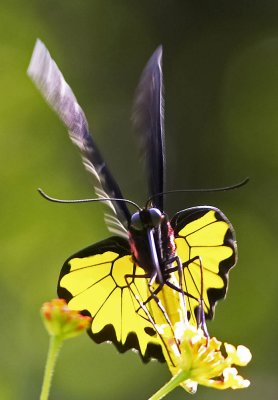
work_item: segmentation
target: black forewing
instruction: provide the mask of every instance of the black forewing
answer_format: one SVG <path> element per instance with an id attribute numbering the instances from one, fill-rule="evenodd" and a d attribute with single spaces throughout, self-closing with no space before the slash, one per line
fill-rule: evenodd
<path id="1" fill-rule="evenodd" d="M 139 136 L 141 153 L 145 160 L 148 177 L 149 192 L 149 196 L 153 196 L 164 191 L 165 177 L 164 119 L 163 77 L 162 72 L 162 45 L 153 53 L 143 72 L 136 92 L 134 108 L 134 123 Z M 163 211 L 163 196 L 158 196 L 153 199 L 153 205 Z"/>
<path id="2" fill-rule="evenodd" d="M 94 182 L 95 192 L 99 198 L 123 198 L 119 187 L 108 168 L 101 155 L 89 131 L 88 123 L 84 113 L 77 101 L 71 89 L 65 80 L 61 72 L 49 53 L 47 49 L 41 41 L 37 40 L 28 70 L 28 74 L 36 85 L 50 106 L 55 111 L 66 126 L 69 132 L 70 137 L 77 146 L 81 152 L 84 164 L 87 170 L 95 177 Z M 105 204 L 109 205 L 111 214 L 106 217 L 109 230 L 126 237 L 126 227 L 130 219 L 130 213 L 125 202 L 110 202 L 106 201 Z"/>

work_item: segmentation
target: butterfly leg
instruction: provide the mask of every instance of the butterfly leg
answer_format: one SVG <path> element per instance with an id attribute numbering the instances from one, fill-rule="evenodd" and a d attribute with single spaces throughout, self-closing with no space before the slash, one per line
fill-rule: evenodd
<path id="1" fill-rule="evenodd" d="M 168 354 L 168 358 L 172 361 L 173 366 L 175 365 L 172 359 L 171 354 L 169 351 L 169 347 L 166 342 L 158 328 L 158 324 L 156 324 L 155 320 L 151 314 L 147 306 L 148 302 L 152 299 L 155 300 L 164 317 L 169 325 L 172 332 L 173 338 L 175 339 L 177 347 L 180 344 L 176 340 L 172 326 L 172 325 L 166 312 L 156 295 L 157 294 L 153 295 L 150 289 L 151 294 L 147 300 L 143 301 L 140 297 L 135 291 L 132 286 L 133 283 L 137 289 L 133 279 L 137 278 L 150 279 L 150 274 L 137 275 L 131 274 L 126 274 L 125 279 L 126 283 L 133 297 L 137 302 L 139 306 L 135 311 L 140 317 L 150 322 L 154 330 L 160 338 L 162 345 Z M 141 310 L 145 313 L 144 317 L 140 311 Z M 131 282 L 129 281 L 130 277 L 132 280 Z M 148 284 L 153 280 L 151 279 Z"/>
<path id="2" fill-rule="evenodd" d="M 209 338 L 209 335 L 206 323 L 206 321 L 204 309 L 204 304 L 203 293 L 204 287 L 203 268 L 202 261 L 201 257 L 198 257 L 200 262 L 201 283 L 200 292 L 200 297 L 199 302 L 200 300 L 200 304 L 197 308 L 197 323 L 198 327 L 200 326 L 204 333 L 207 338 Z"/>
<path id="3" fill-rule="evenodd" d="M 138 312 L 141 307 L 145 312 L 145 308 L 148 303 L 153 299 L 156 303 L 163 316 L 168 324 L 171 326 L 171 322 L 165 309 L 161 302 L 157 296 L 157 295 L 161 290 L 163 286 L 162 284 L 158 284 L 157 288 L 153 291 L 152 286 L 156 278 L 155 274 L 151 276 L 148 274 L 137 275 L 135 274 L 126 274 L 125 278 L 127 285 L 132 292 L 138 303 L 140 307 L 139 306 Z M 138 279 L 137 278 L 149 279 L 148 284 L 148 290 L 149 288 L 150 295 L 146 300 L 142 301 L 138 297 L 134 292 L 131 286 L 133 282 L 134 284 L 134 279 Z M 132 280 L 132 282 L 127 281 L 130 277 Z"/>
<path id="4" fill-rule="evenodd" d="M 202 258 L 199 256 L 195 256 L 195 257 L 191 259 L 184 263 L 183 264 L 183 268 L 188 268 L 188 270 L 195 285 L 196 287 L 196 284 L 193 277 L 190 272 L 189 267 L 191 263 L 197 260 L 199 261 L 200 271 L 200 288 L 198 289 L 200 294 L 200 296 L 198 300 L 199 304 L 196 309 L 196 314 L 197 326 L 201 328 L 208 339 L 209 335 L 207 327 L 204 309 L 204 300 L 203 296 L 204 288 L 204 282 L 203 269 Z"/>
<path id="5" fill-rule="evenodd" d="M 138 290 L 135 282 L 133 281 L 136 279 L 149 279 L 151 278 L 150 274 L 140 274 L 142 275 L 136 274 L 126 274 L 125 277 L 126 284 L 133 296 L 133 297 L 137 302 L 139 306 L 139 308 L 135 309 L 135 312 L 139 315 L 143 318 L 150 321 L 154 327 L 155 329 L 155 323 L 148 310 L 147 311 L 146 302 L 141 297 L 139 290 Z M 148 317 L 145 317 L 140 314 L 139 314 L 140 308 L 144 311 L 147 316 Z M 133 284 L 136 289 L 137 293 L 135 291 L 133 287 Z"/>
<path id="6" fill-rule="evenodd" d="M 154 290 L 152 289 L 152 285 L 155 279 L 155 276 L 153 276 L 148 283 L 150 294 L 150 296 L 143 303 L 144 308 L 153 299 L 156 303 L 158 308 L 162 313 L 163 316 L 166 321 L 166 322 L 170 328 L 172 337 L 174 340 L 178 348 L 179 348 L 179 342 L 176 338 L 172 322 L 171 321 L 165 308 L 161 302 L 157 295 L 162 289 L 164 285 L 163 285 L 159 283 L 157 288 Z"/>
<path id="7" fill-rule="evenodd" d="M 178 287 L 170 282 L 166 280 L 166 284 L 170 287 L 182 293 L 189 298 L 191 298 L 199 302 L 199 306 L 197 306 L 196 313 L 197 326 L 201 328 L 206 336 L 209 337 L 209 334 L 207 329 L 204 308 L 204 304 L 203 293 L 204 287 L 203 268 L 202 261 L 200 256 L 196 256 L 186 262 L 182 264 L 178 256 L 177 256 L 172 259 L 167 263 L 176 261 L 178 265 L 167 270 L 169 273 L 178 271 L 179 277 L 179 281 L 183 275 L 182 271 L 195 261 L 198 260 L 200 265 L 200 272 L 201 276 L 199 293 L 200 291 L 200 295 L 199 299 L 182 289 L 182 284 Z M 193 281 L 193 276 L 192 279 Z"/>
<path id="8" fill-rule="evenodd" d="M 156 279 L 156 273 L 151 276 L 148 274 L 137 275 L 133 274 L 128 274 L 130 275 L 125 275 L 125 279 L 130 289 L 133 293 L 140 307 L 137 311 L 141 308 L 145 310 L 147 304 L 152 300 L 154 300 L 162 314 L 165 319 L 166 322 L 171 328 L 173 332 L 172 324 L 166 311 L 160 300 L 157 295 L 162 289 L 163 285 L 159 283 L 155 290 L 152 289 L 152 286 Z M 128 282 L 128 278 L 142 278 L 149 279 L 148 284 L 150 295 L 146 300 L 142 301 L 135 295 L 131 287 L 131 283 Z"/>
<path id="9" fill-rule="evenodd" d="M 184 295 L 185 293 L 183 289 L 183 269 L 181 261 L 179 256 L 175 256 L 170 259 L 165 261 L 164 266 L 171 264 L 171 265 L 175 262 L 177 263 L 177 267 L 174 267 L 169 269 L 166 271 L 172 272 L 172 268 L 173 269 L 178 272 L 179 280 L 179 285 L 178 287 L 168 280 L 166 280 L 166 284 L 171 288 L 178 291 L 181 295 L 182 293 L 181 300 L 183 308 L 183 314 L 185 319 L 186 317 L 186 306 L 185 299 Z"/>
<path id="10" fill-rule="evenodd" d="M 167 279 L 165 283 L 171 288 L 188 297 L 193 299 L 197 301 L 199 301 L 199 299 L 187 292 L 182 289 L 183 285 L 182 282 L 184 277 L 183 276 L 183 271 L 186 266 L 198 259 L 199 261 L 199 257 L 197 256 L 182 264 L 180 258 L 177 256 L 166 262 L 165 264 L 172 263 L 175 261 L 177 262 L 178 266 L 170 268 L 166 271 L 169 273 L 176 272 L 178 272 L 179 278 L 179 287 L 168 281 Z"/>

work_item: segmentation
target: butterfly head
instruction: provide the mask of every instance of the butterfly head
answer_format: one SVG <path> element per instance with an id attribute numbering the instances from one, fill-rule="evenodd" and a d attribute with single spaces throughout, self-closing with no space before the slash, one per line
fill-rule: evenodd
<path id="1" fill-rule="evenodd" d="M 134 213 L 131 218 L 130 224 L 130 228 L 131 228 L 137 231 L 141 231 L 146 229 L 149 228 L 154 228 L 160 225 L 163 218 L 163 214 L 161 212 L 158 208 L 150 208 L 148 209 L 143 209 Z"/>

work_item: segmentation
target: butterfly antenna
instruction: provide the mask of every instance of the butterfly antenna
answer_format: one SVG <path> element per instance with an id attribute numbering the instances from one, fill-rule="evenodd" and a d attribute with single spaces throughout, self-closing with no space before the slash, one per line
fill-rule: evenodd
<path id="1" fill-rule="evenodd" d="M 233 185 L 217 188 L 209 188 L 205 189 L 201 188 L 193 189 L 180 189 L 167 191 L 155 194 L 148 199 L 146 203 L 146 208 L 148 208 L 153 198 L 162 196 L 166 194 L 178 193 L 185 192 L 216 192 L 227 191 L 237 189 L 241 187 L 246 185 L 249 181 L 249 176 L 242 181 Z"/>
<path id="2" fill-rule="evenodd" d="M 141 211 L 141 208 L 134 202 L 130 200 L 122 198 L 116 198 L 102 197 L 98 198 L 80 199 L 59 199 L 52 197 L 47 194 L 40 188 L 38 188 L 38 191 L 41 196 L 45 199 L 52 202 L 59 203 L 67 203 L 65 204 L 72 203 L 80 203 L 99 202 L 103 202 L 108 201 L 115 202 L 124 202 L 133 206 L 139 211 Z"/>

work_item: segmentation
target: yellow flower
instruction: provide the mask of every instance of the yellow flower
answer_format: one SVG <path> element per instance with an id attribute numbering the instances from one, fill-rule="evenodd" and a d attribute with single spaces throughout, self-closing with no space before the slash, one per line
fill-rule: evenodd
<path id="1" fill-rule="evenodd" d="M 221 342 L 214 337 L 208 339 L 202 330 L 188 324 L 177 322 L 173 331 L 167 326 L 160 327 L 162 330 L 162 335 L 168 345 L 164 352 L 165 358 L 173 378 L 156 393 L 150 400 L 155 400 L 160 399 L 180 384 L 188 393 L 195 393 L 199 384 L 217 389 L 225 389 L 230 388 L 234 389 L 245 388 L 249 386 L 250 382 L 239 375 L 235 366 L 244 366 L 248 364 L 251 359 L 251 353 L 246 347 L 241 345 L 236 347 L 230 344 L 224 343 L 224 350 Z"/>
<path id="2" fill-rule="evenodd" d="M 69 309 L 65 300 L 63 299 L 55 299 L 51 301 L 44 303 L 41 309 L 41 314 L 46 328 L 51 336 L 59 336 L 62 340 L 70 338 L 78 335 L 89 328 L 91 320 L 91 317 L 87 316 L 84 316 L 78 312 Z"/>

